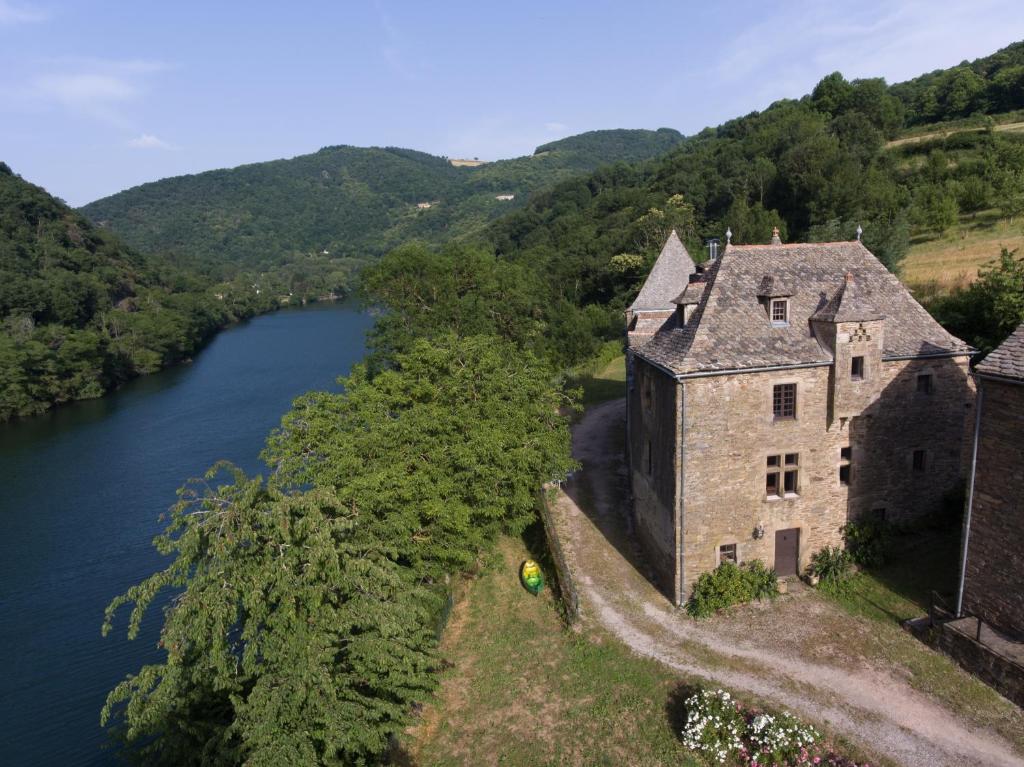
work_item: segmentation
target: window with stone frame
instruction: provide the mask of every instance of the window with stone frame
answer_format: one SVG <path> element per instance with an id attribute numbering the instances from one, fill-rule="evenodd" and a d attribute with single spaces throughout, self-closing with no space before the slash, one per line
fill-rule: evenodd
<path id="1" fill-rule="evenodd" d="M 851 380 L 859 381 L 864 379 L 864 357 L 860 355 L 851 357 Z"/>
<path id="2" fill-rule="evenodd" d="M 783 420 L 794 419 L 796 416 L 797 392 L 797 385 L 794 383 L 778 384 L 773 386 L 773 416 L 775 420 Z"/>
<path id="3" fill-rule="evenodd" d="M 653 395 L 653 377 L 650 370 L 645 370 L 642 376 L 641 389 L 641 403 L 644 411 L 650 413 L 652 409 Z"/>
<path id="4" fill-rule="evenodd" d="M 788 300 L 775 298 L 770 300 L 770 318 L 773 325 L 780 326 L 788 325 L 789 319 L 788 304 Z"/>
<path id="5" fill-rule="evenodd" d="M 933 393 L 933 376 L 929 373 L 917 374 L 916 385 L 916 391 L 919 393 L 929 394 Z"/>
<path id="6" fill-rule="evenodd" d="M 841 485 L 846 486 L 850 486 L 852 479 L 852 449 L 849 445 L 840 449 L 839 474 L 839 480 Z"/>
<path id="7" fill-rule="evenodd" d="M 766 497 L 772 497 L 795 496 L 799 494 L 799 453 L 786 453 L 767 456 L 766 471 Z"/>
<path id="8" fill-rule="evenodd" d="M 738 563 L 737 548 L 737 544 L 733 543 L 734 544 L 723 544 L 718 547 L 718 563 L 720 564 L 728 561 L 734 563 Z"/>

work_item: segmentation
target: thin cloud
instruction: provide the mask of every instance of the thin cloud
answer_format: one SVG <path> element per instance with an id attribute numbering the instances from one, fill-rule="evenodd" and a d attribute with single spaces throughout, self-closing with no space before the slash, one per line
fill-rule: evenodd
<path id="1" fill-rule="evenodd" d="M 4 0 L 0 0 L 0 26 L 11 26 L 19 24 L 36 23 L 48 20 L 51 16 L 48 11 L 28 5 L 13 4 Z"/>
<path id="2" fill-rule="evenodd" d="M 128 141 L 128 145 L 133 148 L 141 149 L 172 150 L 177 148 L 167 142 L 152 134 L 144 133 L 139 136 Z"/>
<path id="3" fill-rule="evenodd" d="M 25 100 L 59 106 L 76 116 L 89 118 L 110 124 L 124 130 L 137 130 L 130 116 L 130 105 L 144 97 L 148 89 L 148 81 L 153 74 L 169 68 L 164 62 L 145 60 L 56 59 L 43 66 L 49 70 L 30 78 Z"/>

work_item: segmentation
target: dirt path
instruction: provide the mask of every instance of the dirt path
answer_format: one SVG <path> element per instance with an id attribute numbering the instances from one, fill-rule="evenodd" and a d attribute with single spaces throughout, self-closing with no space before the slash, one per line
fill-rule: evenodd
<path id="1" fill-rule="evenodd" d="M 636 568 L 643 566 L 632 545 L 627 527 L 628 479 L 622 461 L 625 402 L 617 399 L 590 410 L 574 429 L 574 453 L 584 467 L 563 488 L 553 509 L 559 534 L 578 583 L 584 619 L 596 621 L 639 653 L 656 658 L 674 669 L 759 697 L 820 723 L 868 751 L 912 767 L 980 765 L 1024 767 L 1024 759 L 1005 738 L 964 721 L 962 717 L 912 688 L 895 669 L 880 669 L 877 662 L 852 655 L 832 639 L 836 631 L 871 633 L 872 629 L 810 593 L 783 598 L 770 606 L 751 606 L 710 621 L 693 621 L 673 607 Z"/>
<path id="2" fill-rule="evenodd" d="M 985 127 L 963 127 L 932 132 L 890 141 L 886 143 L 885 148 L 890 148 L 908 144 L 918 143 L 938 138 L 945 138 L 963 132 L 983 132 Z M 1002 123 L 992 127 L 994 132 L 1014 132 L 1024 130 L 1024 122 Z"/>

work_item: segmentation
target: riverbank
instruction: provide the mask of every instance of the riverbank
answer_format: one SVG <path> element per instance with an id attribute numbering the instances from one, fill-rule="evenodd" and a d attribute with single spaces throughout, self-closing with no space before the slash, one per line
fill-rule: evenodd
<path id="1" fill-rule="evenodd" d="M 103 640 L 99 631 L 104 609 L 112 598 L 166 564 L 150 543 L 163 526 L 158 519 L 175 500 L 175 491 L 189 477 L 200 475 L 218 459 L 229 459 L 253 474 L 267 471 L 258 458 L 266 439 L 294 398 L 311 389 L 337 390 L 336 378 L 347 373 L 365 354 L 363 339 L 373 322 L 356 304 L 339 302 L 273 311 L 220 331 L 193 362 L 135 379 L 103 398 L 70 403 L 45 414 L 0 425 L 0 607 L 0 655 L 5 661 L 5 673 L 0 676 L 0 716 L 6 736 L 0 741 L 0 763 L 31 767 L 58 764 L 101 766 L 118 764 L 115 754 L 104 750 L 108 735 L 99 727 L 99 713 L 108 692 L 127 674 L 161 658 L 156 646 L 160 621 L 159 608 L 149 616 L 137 641 L 127 641 L 121 629 Z"/>

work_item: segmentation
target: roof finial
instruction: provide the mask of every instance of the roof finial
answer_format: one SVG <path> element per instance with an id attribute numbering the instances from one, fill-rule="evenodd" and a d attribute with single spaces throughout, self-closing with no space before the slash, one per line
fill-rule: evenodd
<path id="1" fill-rule="evenodd" d="M 847 272 L 845 275 L 845 283 L 848 285 L 852 284 L 854 280 L 854 276 L 851 272 Z"/>
<path id="2" fill-rule="evenodd" d="M 778 226 L 773 227 L 771 244 L 778 245 L 782 244 L 780 239 L 779 230 Z"/>
<path id="3" fill-rule="evenodd" d="M 727 245 L 731 243 L 731 239 L 732 235 L 731 228 L 727 227 L 726 234 L 725 232 Z"/>
<path id="4" fill-rule="evenodd" d="M 858 224 L 856 231 L 856 237 L 857 241 L 861 241 L 863 230 L 860 224 Z"/>

